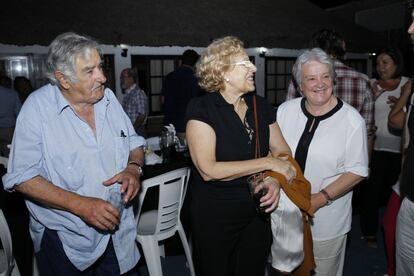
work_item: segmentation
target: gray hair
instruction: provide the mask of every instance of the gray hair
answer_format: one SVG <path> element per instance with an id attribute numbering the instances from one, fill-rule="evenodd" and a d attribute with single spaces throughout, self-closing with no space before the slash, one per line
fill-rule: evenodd
<path id="1" fill-rule="evenodd" d="M 329 74 L 334 84 L 335 82 L 335 78 L 336 76 L 334 68 L 334 62 L 325 52 L 319 48 L 312 48 L 314 49 L 307 50 L 298 57 L 293 67 L 292 72 L 293 77 L 295 82 L 296 82 L 297 88 L 301 90 L 301 82 L 302 66 L 306 63 L 310 61 L 315 61 L 328 65 L 329 69 Z"/>
<path id="2" fill-rule="evenodd" d="M 125 72 L 128 77 L 132 77 L 135 83 L 138 85 L 138 74 L 136 68 L 125 68 L 125 69 L 121 71 L 121 76 Z"/>
<path id="3" fill-rule="evenodd" d="M 94 48 L 101 56 L 101 50 L 98 43 L 91 38 L 71 32 L 67 32 L 59 35 L 52 42 L 49 47 L 48 55 L 46 65 L 46 75 L 52 84 L 59 85 L 59 81 L 55 77 L 55 72 L 59 71 L 72 82 L 75 83 L 78 81 L 75 70 L 75 61 L 78 56 L 87 57 Z"/>

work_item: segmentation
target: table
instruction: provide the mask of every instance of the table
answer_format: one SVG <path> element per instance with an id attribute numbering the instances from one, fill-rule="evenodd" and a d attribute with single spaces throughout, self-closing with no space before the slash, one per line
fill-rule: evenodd
<path id="1" fill-rule="evenodd" d="M 184 167 L 191 167 L 192 165 L 191 159 L 187 152 L 178 153 L 176 152 L 172 154 L 171 162 L 164 164 L 144 165 L 143 170 L 144 174 L 141 181 L 157 176 L 170 171 Z M 158 208 L 159 194 L 159 187 L 153 187 L 148 190 L 142 207 L 142 211 L 146 211 L 156 209 Z"/>
<path id="2" fill-rule="evenodd" d="M 144 174 L 142 180 L 143 180 L 157 176 L 167 172 L 170 171 L 180 168 L 193 165 L 192 164 L 191 159 L 189 156 L 188 152 L 180 152 L 182 153 L 173 152 L 172 154 L 171 161 L 168 163 L 164 164 L 144 165 L 143 170 Z M 154 153 L 156 153 L 160 155 L 159 151 Z"/>

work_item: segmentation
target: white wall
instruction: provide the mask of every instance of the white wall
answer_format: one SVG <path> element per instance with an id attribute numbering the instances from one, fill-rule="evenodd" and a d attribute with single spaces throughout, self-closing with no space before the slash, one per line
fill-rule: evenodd
<path id="1" fill-rule="evenodd" d="M 122 96 L 119 78 L 121 72 L 124 68 L 131 67 L 131 55 L 181 55 L 186 49 L 195 49 L 200 55 L 204 48 L 200 47 L 185 47 L 173 46 L 157 47 L 135 46 L 122 46 L 128 48 L 127 57 L 121 57 L 122 50 L 121 46 L 106 45 L 102 45 L 103 54 L 113 54 L 114 56 L 116 89 L 116 94 L 119 99 L 122 100 Z M 268 49 L 259 47 L 257 48 L 250 48 L 246 49 L 248 56 L 254 56 L 257 69 L 256 76 L 256 89 L 258 94 L 264 96 L 265 82 L 265 58 L 260 56 L 262 52 L 266 51 L 265 55 L 273 57 L 297 57 L 303 50 L 295 49 L 297 50 L 277 48 Z M 0 44 L 0 56 L 10 55 L 11 56 L 16 55 L 37 54 L 47 54 L 48 48 L 49 47 L 36 45 L 32 46 L 22 46 Z M 346 56 L 354 58 L 368 59 L 368 54 L 354 54 L 350 53 Z M 370 74 L 371 67 L 369 62 L 368 70 Z"/>

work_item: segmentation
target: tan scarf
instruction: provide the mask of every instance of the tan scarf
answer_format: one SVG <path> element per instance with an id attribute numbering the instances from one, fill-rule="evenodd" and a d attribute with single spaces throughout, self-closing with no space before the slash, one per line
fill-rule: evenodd
<path id="1" fill-rule="evenodd" d="M 291 273 L 291 275 L 298 276 L 308 276 L 315 267 L 312 236 L 310 225 L 309 217 L 313 217 L 313 211 L 311 208 L 311 184 L 305 178 L 298 164 L 291 156 L 284 154 L 279 157 L 287 157 L 289 162 L 296 168 L 297 175 L 289 184 L 283 175 L 279 173 L 271 171 L 265 171 L 265 177 L 270 176 L 278 180 L 281 186 L 281 188 L 292 202 L 299 208 L 302 214 L 303 230 L 303 242 L 304 260 L 302 264 Z M 255 158 L 261 158 L 260 147 L 260 140 L 258 128 L 259 124 L 257 113 L 256 100 L 256 96 L 253 94 L 253 108 L 256 136 L 256 143 Z"/>

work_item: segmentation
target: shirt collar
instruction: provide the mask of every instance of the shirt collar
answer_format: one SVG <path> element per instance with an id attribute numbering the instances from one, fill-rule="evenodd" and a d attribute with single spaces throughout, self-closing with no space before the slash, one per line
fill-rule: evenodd
<path id="1" fill-rule="evenodd" d="M 68 107 L 70 107 L 70 103 L 67 100 L 63 95 L 62 92 L 57 85 L 53 85 L 52 88 L 53 88 L 55 92 L 55 96 L 57 105 L 57 110 L 58 114 L 61 114 L 64 109 Z"/>
<path id="2" fill-rule="evenodd" d="M 304 96 L 301 101 L 301 107 L 302 111 L 308 119 L 309 118 L 314 118 L 320 121 L 324 120 L 332 116 L 333 115 L 342 108 L 343 104 L 342 100 L 338 98 L 337 99 L 337 103 L 331 110 L 324 114 L 319 116 L 315 116 L 310 113 L 306 108 L 306 99 Z"/>
<path id="3" fill-rule="evenodd" d="M 60 89 L 55 85 L 54 85 L 51 87 L 55 90 L 55 94 L 57 106 L 57 113 L 60 115 L 63 111 L 65 109 L 69 107 L 70 108 L 71 108 L 70 104 L 66 98 L 63 95 Z M 105 90 L 103 98 L 94 105 L 100 105 L 107 106 L 110 102 L 110 100 L 106 93 L 107 88 L 105 88 Z"/>
<path id="4" fill-rule="evenodd" d="M 134 84 L 130 86 L 130 87 L 125 90 L 125 93 L 128 93 L 136 88 L 136 83 L 134 83 Z"/>

